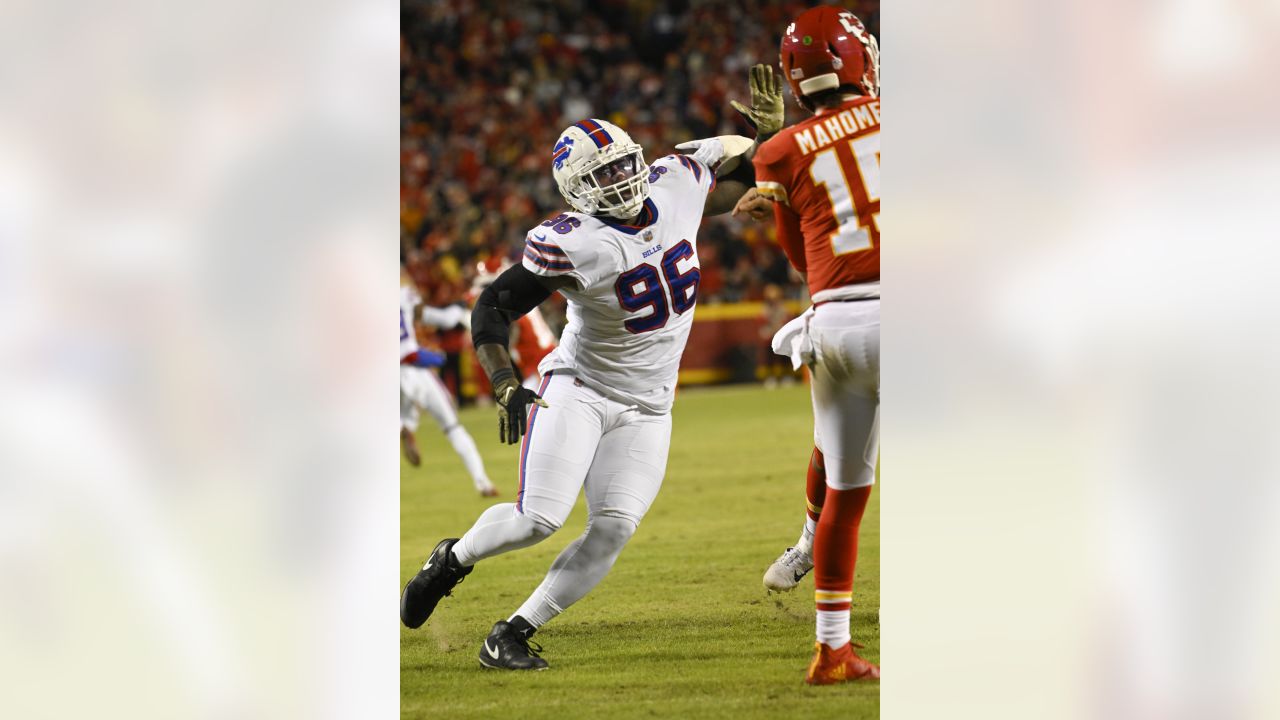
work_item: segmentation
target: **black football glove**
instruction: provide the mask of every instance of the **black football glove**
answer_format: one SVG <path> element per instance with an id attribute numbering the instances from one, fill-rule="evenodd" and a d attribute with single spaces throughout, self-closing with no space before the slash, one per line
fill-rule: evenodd
<path id="1" fill-rule="evenodd" d="M 499 417 L 499 440 L 508 444 L 518 444 L 527 429 L 528 404 L 535 403 L 544 408 L 550 407 L 537 393 L 519 384 L 513 374 L 503 374 L 494 383 L 494 396 L 497 404 Z"/>

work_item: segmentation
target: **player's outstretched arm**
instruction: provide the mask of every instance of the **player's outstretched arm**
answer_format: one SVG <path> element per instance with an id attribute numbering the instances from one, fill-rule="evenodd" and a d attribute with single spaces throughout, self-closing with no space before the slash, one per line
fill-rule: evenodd
<path id="1" fill-rule="evenodd" d="M 758 146 L 755 142 L 740 136 L 721 136 L 690 141 L 676 145 L 676 149 L 689 153 L 693 159 L 710 168 L 716 173 L 716 183 L 704 206 L 703 217 L 722 214 L 729 211 L 746 192 L 754 186 L 754 168 L 751 161 Z"/>
<path id="2" fill-rule="evenodd" d="M 723 214 L 733 209 L 740 199 L 751 189 L 755 187 L 754 167 L 750 159 L 754 153 L 755 145 L 743 156 L 737 167 L 723 177 L 717 177 L 716 189 L 708 196 L 704 209 L 703 217 Z"/>
<path id="3" fill-rule="evenodd" d="M 463 319 L 466 313 L 465 309 L 458 305 L 451 305 L 444 307 L 435 307 L 423 305 L 419 312 L 419 318 L 423 324 L 442 329 L 451 329 L 463 323 Z"/>
<path id="4" fill-rule="evenodd" d="M 535 392 L 521 386 L 516 377 L 508 348 L 511 324 L 546 300 L 554 291 L 572 284 L 573 280 L 567 277 L 539 277 L 520 265 L 514 265 L 498 277 L 480 296 L 472 313 L 472 336 L 478 359 L 490 381 L 499 413 L 499 440 L 511 444 L 518 443 L 527 428 L 527 406 L 535 402 L 544 407 L 548 406 Z"/>

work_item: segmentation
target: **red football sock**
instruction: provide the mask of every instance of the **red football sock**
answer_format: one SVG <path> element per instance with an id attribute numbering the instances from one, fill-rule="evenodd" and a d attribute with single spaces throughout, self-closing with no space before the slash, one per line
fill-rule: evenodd
<path id="1" fill-rule="evenodd" d="M 827 491 L 825 466 L 822 452 L 815 447 L 812 452 L 811 459 L 807 472 L 806 485 L 807 507 L 807 517 L 816 523 L 818 521 Z"/>
<path id="2" fill-rule="evenodd" d="M 815 536 L 814 553 L 815 600 L 817 612 L 818 640 L 836 649 L 849 641 L 848 622 L 857 553 L 859 526 L 871 493 L 872 485 L 848 490 L 827 489 L 826 496 Z"/>
<path id="3" fill-rule="evenodd" d="M 800 537 L 795 546 L 808 555 L 812 555 L 814 536 L 825 498 L 826 490 L 826 474 L 823 453 L 815 447 L 812 452 L 806 475 L 806 519 Z"/>

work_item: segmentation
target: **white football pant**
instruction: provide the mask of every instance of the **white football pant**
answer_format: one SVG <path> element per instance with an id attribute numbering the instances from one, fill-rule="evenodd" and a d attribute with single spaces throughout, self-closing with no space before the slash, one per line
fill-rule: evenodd
<path id="1" fill-rule="evenodd" d="M 669 450 L 672 416 L 647 414 L 636 408 L 604 397 L 567 374 L 548 373 L 539 388 L 549 408 L 532 407 L 527 431 L 519 455 L 520 487 L 516 502 L 495 505 L 487 509 L 454 547 L 455 558 L 464 565 L 539 542 L 554 533 L 565 523 L 581 490 L 585 487 L 589 517 L 584 532 L 557 557 L 544 581 L 516 613 L 538 627 L 582 597 L 604 577 L 650 507 L 662 483 Z"/>
<path id="2" fill-rule="evenodd" d="M 811 389 L 815 421 L 815 445 L 823 452 L 828 486 L 843 490 L 874 484 L 879 435 L 880 299 L 825 303 L 818 306 L 808 324 L 808 332 L 814 348 Z"/>

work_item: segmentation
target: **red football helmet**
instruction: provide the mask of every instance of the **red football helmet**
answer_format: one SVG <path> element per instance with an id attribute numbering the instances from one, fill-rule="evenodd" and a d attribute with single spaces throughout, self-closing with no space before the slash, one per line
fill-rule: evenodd
<path id="1" fill-rule="evenodd" d="M 849 11 L 829 6 L 822 6 L 805 11 L 786 30 L 782 39 L 780 51 L 781 64 L 794 95 L 803 107 L 812 110 L 804 97 L 844 86 L 855 86 L 866 96 L 879 97 L 879 44 L 858 18 Z"/>

